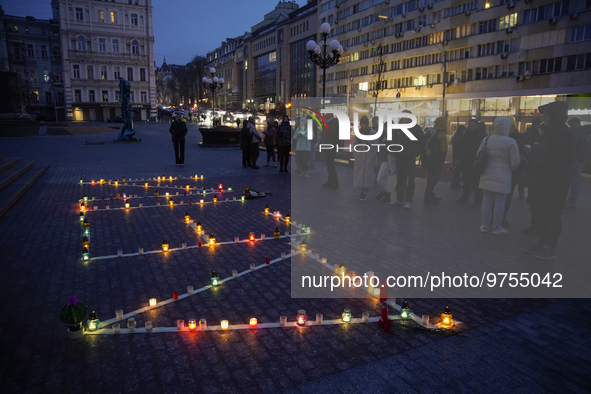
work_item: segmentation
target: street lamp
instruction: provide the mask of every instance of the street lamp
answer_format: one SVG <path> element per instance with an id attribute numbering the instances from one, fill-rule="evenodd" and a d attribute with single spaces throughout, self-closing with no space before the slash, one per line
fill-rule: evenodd
<path id="1" fill-rule="evenodd" d="M 446 118 L 446 101 L 445 103 L 446 95 L 446 88 L 447 84 L 446 79 L 447 69 L 446 50 L 436 44 L 433 44 L 442 54 L 443 59 L 442 60 L 443 67 L 442 88 L 442 116 Z M 420 33 L 421 28 L 418 28 L 411 31 L 414 33 Z M 430 27 L 435 29 L 436 33 L 438 32 L 435 24 L 430 24 Z M 422 32 L 421 35 L 425 35 Z M 445 41 L 444 44 L 445 46 Z"/>
<path id="2" fill-rule="evenodd" d="M 215 74 L 216 71 L 214 67 L 212 67 L 208 70 L 211 74 L 211 78 L 203 77 L 202 81 L 204 89 L 210 89 L 212 93 L 212 123 L 214 119 L 215 99 L 215 94 L 216 90 L 220 90 L 223 88 L 224 78 L 222 77 L 218 78 Z"/>
<path id="3" fill-rule="evenodd" d="M 320 27 L 320 31 L 323 36 L 323 43 L 322 48 L 313 40 L 309 40 L 306 45 L 306 47 L 310 55 L 310 61 L 311 61 L 322 69 L 323 69 L 323 100 L 322 104 L 324 109 L 324 105 L 326 77 L 326 69 L 340 62 L 339 59 L 344 49 L 337 39 L 333 40 L 327 45 L 327 37 L 332 27 L 327 23 L 323 23 Z M 328 48 L 332 54 L 326 52 Z"/>

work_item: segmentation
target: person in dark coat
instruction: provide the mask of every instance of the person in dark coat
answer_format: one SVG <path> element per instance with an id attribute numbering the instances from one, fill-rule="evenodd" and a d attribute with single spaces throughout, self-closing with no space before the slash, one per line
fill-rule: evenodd
<path id="1" fill-rule="evenodd" d="M 174 146 L 176 166 L 184 166 L 185 146 L 185 137 L 188 131 L 186 123 L 181 119 L 181 115 L 177 114 L 176 118 L 172 121 L 169 131 L 172 136 L 172 141 Z"/>
<path id="2" fill-rule="evenodd" d="M 399 144 L 403 147 L 402 151 L 395 154 L 396 164 L 396 175 L 397 183 L 395 188 L 396 194 L 396 199 L 389 204 L 394 205 L 404 205 L 404 209 L 408 210 L 412 208 L 412 204 L 415 188 L 415 179 L 416 157 L 424 153 L 424 149 L 426 141 L 422 128 L 418 124 L 409 129 L 409 130 L 418 141 L 413 141 L 405 134 L 400 129 L 396 129 L 392 138 L 392 143 Z M 399 123 L 403 124 L 410 123 L 410 118 L 400 118 Z M 412 113 L 408 110 L 404 110 L 403 113 Z"/>
<path id="3" fill-rule="evenodd" d="M 557 101 L 539 107 L 538 109 L 543 116 L 543 123 L 540 127 L 543 133 L 539 144 L 530 157 L 528 168 L 530 172 L 528 202 L 531 206 L 532 216 L 532 221 L 538 224 L 539 239 L 537 243 L 522 250 L 541 259 L 555 259 L 556 247 L 562 231 L 561 212 L 565 205 L 569 187 L 568 171 L 573 159 L 573 151 L 574 137 L 572 132 L 566 124 L 568 109 L 568 104 L 564 101 Z"/>
<path id="4" fill-rule="evenodd" d="M 512 116 L 508 116 L 511 122 L 511 127 L 509 137 L 515 140 L 519 149 L 520 161 L 519 166 L 512 171 L 511 186 L 511 190 L 505 201 L 505 205 L 502 220 L 502 226 L 508 229 L 509 225 L 507 220 L 507 216 L 512 203 L 515 188 L 522 183 L 522 173 L 527 163 L 527 159 L 525 159 L 528 153 L 524 142 L 525 141 L 524 134 L 519 133 L 515 118 Z"/>
<path id="5" fill-rule="evenodd" d="M 454 189 L 461 189 L 462 185 L 460 181 L 462 176 L 462 152 L 464 140 L 467 128 L 462 125 L 457 127 L 455 134 L 451 137 L 451 143 L 453 151 L 452 163 L 453 167 L 453 179 L 450 187 Z"/>
<path id="6" fill-rule="evenodd" d="M 266 147 L 267 157 L 267 161 L 264 167 L 269 167 L 272 158 L 274 168 L 276 167 L 275 148 L 275 139 L 277 131 L 272 121 L 270 119 L 267 123 L 267 130 L 263 131 L 262 133 L 264 137 L 263 141 Z"/>
<path id="7" fill-rule="evenodd" d="M 479 148 L 482 141 L 486 136 L 485 128 L 483 123 L 479 122 L 475 119 L 469 119 L 468 125 L 462 146 L 461 155 L 462 158 L 461 169 L 463 176 L 463 195 L 455 202 L 465 204 L 469 203 L 469 196 L 472 191 L 475 197 L 474 202 L 474 207 L 480 207 L 483 194 L 481 189 L 479 189 L 479 177 L 474 175 L 473 170 L 473 165 Z"/>
<path id="8" fill-rule="evenodd" d="M 240 146 L 243 153 L 242 158 L 243 167 L 251 167 L 251 160 L 250 145 L 251 137 L 249 125 L 247 119 L 243 120 L 243 125 L 240 136 L 241 136 L 241 144 Z"/>
<path id="9" fill-rule="evenodd" d="M 283 172 L 287 173 L 288 171 L 287 167 L 289 163 L 291 144 L 292 135 L 293 133 L 289 118 L 287 115 L 285 115 L 279 128 L 277 135 L 278 143 L 278 156 L 280 167 L 279 172 Z"/>
<path id="10" fill-rule="evenodd" d="M 321 150 L 325 160 L 328 174 L 328 179 L 326 183 L 322 184 L 323 187 L 334 190 L 339 189 L 339 183 L 334 161 L 336 156 L 336 152 L 339 141 L 338 130 L 338 122 L 337 118 L 331 118 L 327 124 L 328 128 L 323 130 L 321 137 Z M 327 145 L 331 145 L 333 147 L 325 147 Z"/>
<path id="11" fill-rule="evenodd" d="M 447 120 L 443 117 L 439 117 L 435 120 L 433 128 L 437 131 L 428 139 L 427 143 L 428 169 L 427 182 L 424 194 L 424 202 L 427 204 L 438 204 L 440 198 L 434 194 L 434 188 L 438 182 L 446 159 L 448 148 L 446 135 L 447 125 Z"/>

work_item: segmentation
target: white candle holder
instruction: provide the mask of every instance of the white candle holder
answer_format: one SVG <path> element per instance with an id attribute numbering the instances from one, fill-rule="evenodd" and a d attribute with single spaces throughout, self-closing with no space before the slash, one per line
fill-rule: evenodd
<path id="1" fill-rule="evenodd" d="M 160 206 L 160 202 L 157 202 L 157 206 Z"/>
<path id="2" fill-rule="evenodd" d="M 92 207 L 95 208 L 93 210 L 95 211 L 99 208 L 96 206 Z"/>
<path id="3" fill-rule="evenodd" d="M 281 258 L 284 259 L 286 258 L 286 253 L 284 252 L 281 253 Z"/>
<path id="4" fill-rule="evenodd" d="M 422 324 L 423 326 L 428 327 L 430 318 L 429 315 L 422 315 Z"/>
<path id="5" fill-rule="evenodd" d="M 185 203 L 182 201 L 180 201 L 179 205 L 183 205 Z"/>
<path id="6" fill-rule="evenodd" d="M 319 253 L 315 253 L 314 256 L 315 260 L 320 260 L 320 256 Z"/>
<path id="7" fill-rule="evenodd" d="M 235 279 L 238 275 L 238 271 L 234 269 L 233 271 L 232 269 L 232 275 Z"/>
<path id="8" fill-rule="evenodd" d="M 186 249 L 187 245 L 186 243 L 182 243 L 182 249 Z"/>
<path id="9" fill-rule="evenodd" d="M 234 242 L 239 242 L 239 237 L 235 237 L 234 240 Z"/>
<path id="10" fill-rule="evenodd" d="M 105 209 L 107 210 L 110 210 L 110 206 L 108 205 L 107 204 Z"/>
<path id="11" fill-rule="evenodd" d="M 254 263 L 251 263 L 250 266 L 250 270 L 253 271 L 257 268 L 256 267 Z"/>
<path id="12" fill-rule="evenodd" d="M 144 253 L 144 248 L 138 248 L 138 251 L 139 255 L 143 255 Z"/>
<path id="13" fill-rule="evenodd" d="M 298 222 L 296 221 L 292 221 L 292 223 L 295 227 L 296 225 L 296 228 L 300 228 L 298 226 Z"/>
<path id="14" fill-rule="evenodd" d="M 207 324 L 206 319 L 202 318 L 199 322 L 199 330 L 204 331 L 207 329 Z"/>
<path id="15" fill-rule="evenodd" d="M 176 196 L 180 195 L 179 194 L 179 192 L 176 192 Z"/>
<path id="16" fill-rule="evenodd" d="M 285 237 L 289 237 L 290 234 L 289 231 L 287 231 L 284 233 Z"/>
<path id="17" fill-rule="evenodd" d="M 177 328 L 180 332 L 181 331 L 184 329 L 184 320 L 177 320 Z"/>
<path id="18" fill-rule="evenodd" d="M 92 200 L 93 201 L 95 201 L 95 197 L 93 195 Z"/>
<path id="19" fill-rule="evenodd" d="M 369 318 L 369 312 L 363 312 L 362 315 L 362 320 L 363 322 L 367 322 Z"/>
<path id="20" fill-rule="evenodd" d="M 123 318 L 123 310 L 116 310 L 116 320 L 122 320 Z"/>
<path id="21" fill-rule="evenodd" d="M 321 260 L 322 264 L 327 264 L 327 258 L 322 258 Z"/>
<path id="22" fill-rule="evenodd" d="M 123 254 L 122 250 L 118 250 L 117 253 L 118 257 L 122 257 L 123 255 Z"/>
<path id="23" fill-rule="evenodd" d="M 316 314 L 316 324 L 320 324 L 319 325 L 323 323 L 323 314 Z"/>
<path id="24" fill-rule="evenodd" d="M 294 255 L 296 253 L 296 249 L 292 248 L 291 250 L 291 254 Z"/>
<path id="25" fill-rule="evenodd" d="M 194 289 L 193 286 L 187 286 L 187 292 L 190 296 L 191 295 L 194 293 Z"/>
<path id="26" fill-rule="evenodd" d="M 112 330 L 113 330 L 113 334 L 119 334 L 121 330 L 120 325 L 121 324 L 117 323 L 115 325 L 114 323 Z"/>
<path id="27" fill-rule="evenodd" d="M 236 197 L 233 197 L 233 201 L 236 201 Z"/>
<path id="28" fill-rule="evenodd" d="M 152 321 L 146 321 L 145 323 L 145 327 L 146 331 L 152 331 L 153 326 L 152 325 Z"/>
<path id="29" fill-rule="evenodd" d="M 285 326 L 287 322 L 287 316 L 280 316 L 280 324 L 281 326 Z"/>
<path id="30" fill-rule="evenodd" d="M 143 203 L 139 203 L 139 208 L 143 208 Z"/>
<path id="31" fill-rule="evenodd" d="M 262 242 L 265 238 L 265 234 L 261 234 L 260 238 Z"/>
<path id="32" fill-rule="evenodd" d="M 135 186 L 137 184 L 133 183 L 132 182 L 132 186 Z"/>

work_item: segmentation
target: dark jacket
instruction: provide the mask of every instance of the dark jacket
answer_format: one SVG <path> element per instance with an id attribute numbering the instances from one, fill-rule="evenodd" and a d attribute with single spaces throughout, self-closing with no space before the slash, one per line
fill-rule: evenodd
<path id="1" fill-rule="evenodd" d="M 322 147 L 322 151 L 327 153 L 336 154 L 336 149 L 339 143 L 338 126 L 338 120 L 335 118 L 331 118 L 327 123 L 328 128 L 323 128 L 321 136 L 321 144 L 328 144 L 332 145 L 332 148 Z"/>
<path id="2" fill-rule="evenodd" d="M 277 137 L 279 142 L 279 146 L 282 147 L 286 147 L 291 146 L 291 142 L 292 134 L 293 133 L 292 128 L 289 122 L 287 121 L 283 121 L 279 127 L 279 129 Z"/>
<path id="3" fill-rule="evenodd" d="M 453 159 L 452 159 L 454 166 L 462 161 L 462 155 L 463 145 L 465 137 L 465 130 L 458 129 L 453 135 L 451 139 L 451 143 L 453 152 Z"/>
<path id="4" fill-rule="evenodd" d="M 477 153 L 482 141 L 486 137 L 486 133 L 476 130 L 478 129 L 470 130 L 468 129 L 464 138 L 461 151 L 461 155 L 463 164 L 471 167 L 476 157 Z"/>
<path id="5" fill-rule="evenodd" d="M 188 131 L 186 123 L 181 120 L 180 122 L 175 120 L 173 120 L 169 129 L 169 131 L 172 136 L 172 140 L 173 142 L 177 142 L 184 141 L 186 135 Z"/>
<path id="6" fill-rule="evenodd" d="M 263 141 L 265 145 L 275 145 L 275 139 L 276 129 L 272 126 L 271 126 L 265 131 L 263 131 L 264 136 L 264 140 Z"/>
<path id="7" fill-rule="evenodd" d="M 426 144 L 426 138 L 424 133 L 422 129 L 419 125 L 415 125 L 415 126 L 409 129 L 409 130 L 416 139 L 417 137 L 417 141 L 412 141 L 401 129 L 396 129 L 393 134 L 392 141 L 393 144 L 398 144 L 403 147 L 402 151 L 396 154 L 396 156 L 407 157 L 415 157 L 420 155 L 424 153 L 424 148 Z M 386 133 L 384 130 L 384 136 Z"/>
<path id="8" fill-rule="evenodd" d="M 540 136 L 539 132 L 538 127 L 529 126 L 527 129 L 523 134 L 523 143 L 527 145 L 529 145 L 533 148 L 535 144 L 539 142 L 540 140 Z"/>
<path id="9" fill-rule="evenodd" d="M 544 125 L 540 126 L 543 132 L 538 146 L 530 156 L 528 169 L 530 174 L 530 185 L 543 192 L 565 192 L 569 186 L 569 180 L 568 171 L 573 159 L 573 153 L 574 137 L 572 132 L 566 124 L 558 122 L 554 124 Z"/>

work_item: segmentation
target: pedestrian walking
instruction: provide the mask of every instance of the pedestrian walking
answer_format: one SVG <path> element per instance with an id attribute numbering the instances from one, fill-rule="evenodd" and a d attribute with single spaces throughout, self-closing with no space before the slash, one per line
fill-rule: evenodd
<path id="1" fill-rule="evenodd" d="M 376 151 L 371 149 L 366 152 L 354 152 L 354 187 L 362 189 L 358 199 L 362 201 L 367 201 L 367 194 L 375 178 L 375 173 Z M 365 114 L 359 121 L 361 134 L 371 135 L 373 131 L 369 126 L 369 119 Z M 365 142 L 356 137 L 354 144 L 360 144 Z"/>
<path id="2" fill-rule="evenodd" d="M 486 132 L 483 124 L 475 119 L 469 119 L 461 150 L 461 168 L 463 183 L 463 191 L 462 196 L 455 203 L 468 204 L 470 193 L 474 193 L 474 207 L 480 207 L 482 200 L 482 190 L 478 189 L 479 179 L 479 175 L 474 173 L 472 169 L 476 155 L 482 141 L 486 136 Z"/>
<path id="3" fill-rule="evenodd" d="M 252 138 L 250 131 L 248 120 L 244 120 L 242 129 L 240 134 L 241 144 L 240 146 L 242 151 L 242 161 L 243 167 L 250 167 L 251 165 L 250 143 Z"/>
<path id="4" fill-rule="evenodd" d="M 250 163 L 252 169 L 258 169 L 260 168 L 256 163 L 259 156 L 260 155 L 259 144 L 262 140 L 262 138 L 257 130 L 256 130 L 254 117 L 250 116 L 248 120 L 249 131 L 251 135 L 250 152 Z"/>
<path id="5" fill-rule="evenodd" d="M 511 122 L 509 118 L 505 117 L 499 117 L 494 120 L 493 127 L 493 134 L 487 137 L 482 141 L 477 154 L 486 149 L 487 153 L 487 161 L 485 170 L 480 179 L 479 188 L 483 190 L 484 196 L 481 211 L 481 221 L 480 232 L 488 232 L 491 216 L 493 217 L 493 226 L 492 233 L 496 235 L 508 234 L 508 231 L 502 227 L 502 220 L 505 207 L 505 200 L 511 191 L 512 183 L 512 172 L 518 168 L 520 160 L 519 149 L 516 141 L 509 136 L 511 128 Z"/>
<path id="6" fill-rule="evenodd" d="M 181 119 L 181 115 L 177 114 L 175 118 L 172 122 L 169 131 L 172 137 L 172 141 L 174 146 L 175 156 L 175 161 L 177 166 L 184 166 L 185 146 L 185 137 L 188 131 L 186 123 Z"/>
<path id="7" fill-rule="evenodd" d="M 532 154 L 529 164 L 530 177 L 528 199 L 532 212 L 532 221 L 538 223 L 539 238 L 537 243 L 523 250 L 527 253 L 532 254 L 541 259 L 555 259 L 557 244 L 562 231 L 561 212 L 565 204 L 569 187 L 568 174 L 573 158 L 574 135 L 565 123 L 568 115 L 568 104 L 564 101 L 557 101 L 542 106 L 538 108 L 543 117 L 543 123 L 540 127 L 543 133 L 539 145 Z"/>
<path id="8" fill-rule="evenodd" d="M 263 131 L 264 138 L 263 140 L 266 148 L 267 156 L 267 162 L 264 166 L 269 168 L 271 159 L 272 159 L 274 168 L 276 166 L 275 149 L 275 140 L 277 131 L 272 121 L 270 119 L 267 123 L 267 130 Z"/>
<path id="9" fill-rule="evenodd" d="M 452 182 L 450 186 L 453 189 L 461 189 L 462 187 L 461 181 L 462 177 L 462 152 L 464 140 L 467 128 L 463 125 L 459 125 L 451 139 L 452 151 L 452 164 L 453 178 Z"/>
<path id="10" fill-rule="evenodd" d="M 326 164 L 328 176 L 328 181 L 321 186 L 330 189 L 335 190 L 339 188 L 339 182 L 334 162 L 336 155 L 339 141 L 338 136 L 338 122 L 337 118 L 331 118 L 327 124 L 327 129 L 322 131 L 321 140 L 321 146 L 324 145 L 328 147 L 322 147 L 322 151 Z"/>
<path id="11" fill-rule="evenodd" d="M 396 187 L 396 199 L 389 204 L 394 205 L 404 205 L 404 209 L 411 210 L 415 188 L 415 177 L 416 157 L 424 153 L 425 141 L 425 137 L 422 129 L 418 124 L 408 129 L 417 140 L 415 141 L 411 140 L 405 133 L 398 129 L 393 136 L 393 142 L 402 146 L 402 151 L 395 154 L 396 162 L 396 176 L 397 180 Z M 408 118 L 401 118 L 399 122 L 406 125 L 412 121 Z M 408 110 L 404 110 L 403 113 L 412 113 Z"/>
<path id="12" fill-rule="evenodd" d="M 309 170 L 308 164 L 310 153 L 311 142 L 308 138 L 307 121 L 306 117 L 300 117 L 299 125 L 294 134 L 294 139 L 296 146 L 296 162 L 298 169 L 300 172 L 300 177 L 309 177 L 308 168 Z"/>
<path id="13" fill-rule="evenodd" d="M 427 150 L 426 154 L 428 171 L 426 187 L 424 197 L 424 202 L 427 204 L 438 204 L 440 198 L 435 196 L 434 188 L 437 184 L 446 159 L 448 149 L 446 136 L 447 122 L 444 117 L 438 117 L 434 123 L 434 127 L 435 131 L 427 142 Z"/>
<path id="14" fill-rule="evenodd" d="M 239 118 L 237 116 L 236 121 L 236 128 L 240 128 L 240 123 L 241 123 Z"/>
<path id="15" fill-rule="evenodd" d="M 280 126 L 279 127 L 277 135 L 278 145 L 278 157 L 280 169 L 279 172 L 288 172 L 287 167 L 289 162 L 290 153 L 291 149 L 292 129 L 288 115 L 285 115 Z"/>
<path id="16" fill-rule="evenodd" d="M 586 161 L 591 157 L 591 127 L 589 126 L 581 127 L 581 122 L 580 118 L 576 117 L 569 120 L 568 124 L 574 136 L 573 159 L 572 163 L 569 169 L 569 176 L 570 182 L 569 193 L 567 201 L 566 208 L 575 210 L 581 186 L 582 169 L 585 165 Z"/>

